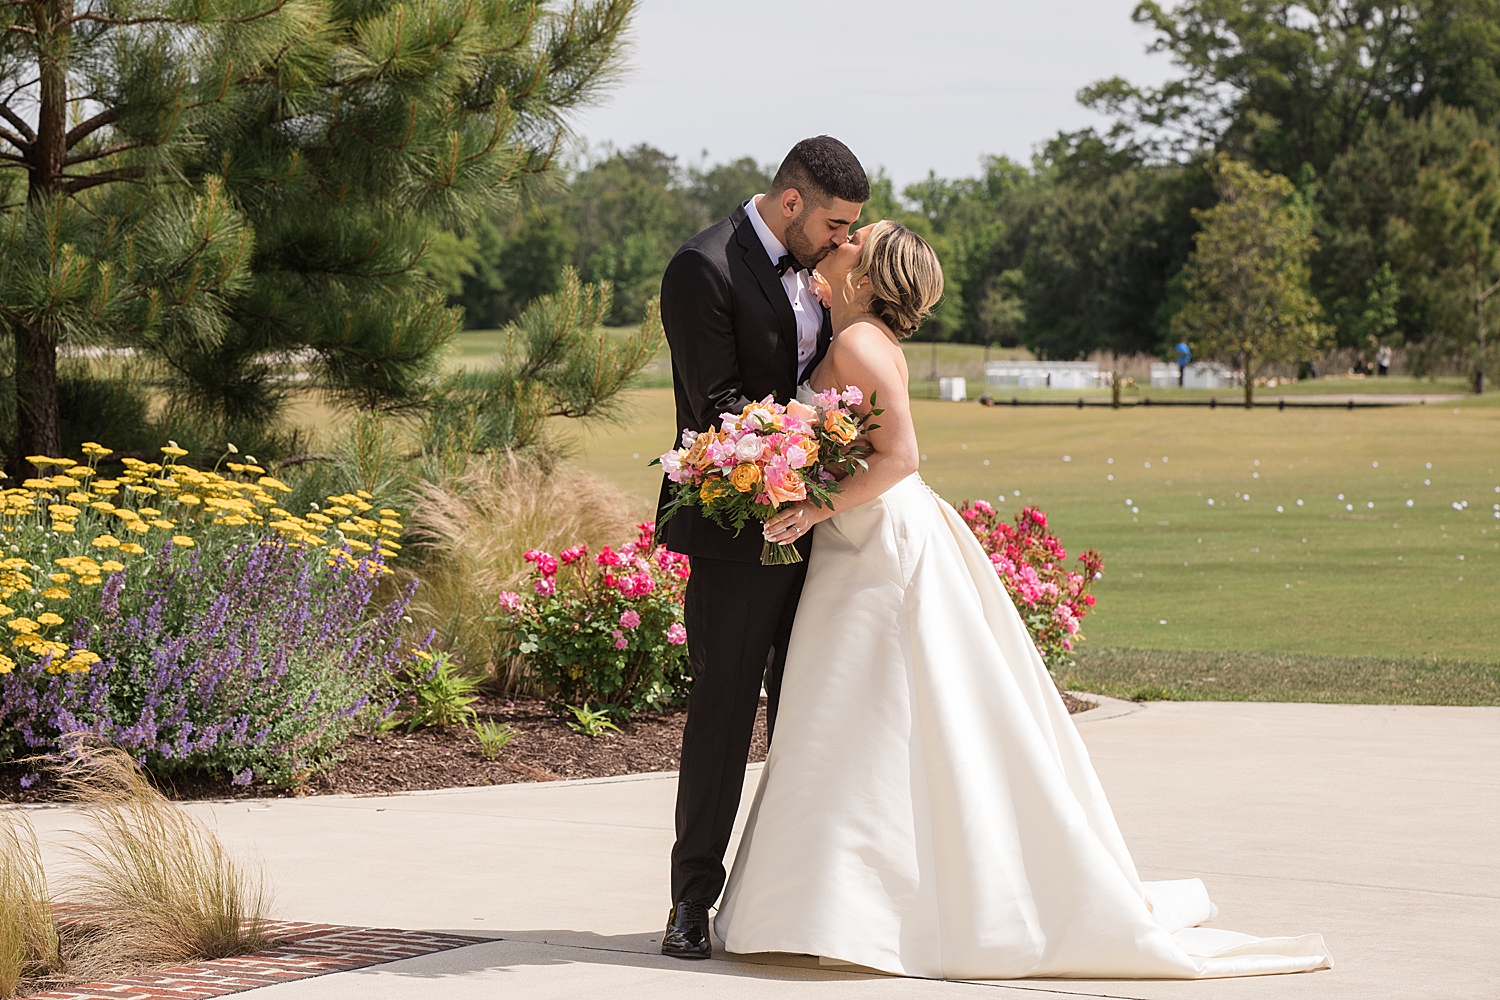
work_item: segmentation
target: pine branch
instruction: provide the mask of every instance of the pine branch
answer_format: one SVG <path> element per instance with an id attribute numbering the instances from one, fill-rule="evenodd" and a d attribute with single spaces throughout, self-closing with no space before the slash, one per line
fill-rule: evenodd
<path id="1" fill-rule="evenodd" d="M 100 172 L 80 177 L 66 178 L 59 187 L 66 193 L 72 195 L 104 184 L 116 182 L 140 182 L 150 175 L 150 169 L 143 166 L 133 166 Z"/>
<path id="2" fill-rule="evenodd" d="M 25 139 L 28 144 L 36 139 L 36 133 L 25 120 L 18 115 L 9 107 L 8 104 L 0 104 L 0 116 L 10 122 Z"/>
<path id="3" fill-rule="evenodd" d="M 109 108 L 86 120 L 68 131 L 65 136 L 65 146 L 70 150 L 86 137 L 101 128 L 114 123 L 119 120 L 119 112 L 117 108 Z M 78 162 L 71 159 L 67 162 Z"/>

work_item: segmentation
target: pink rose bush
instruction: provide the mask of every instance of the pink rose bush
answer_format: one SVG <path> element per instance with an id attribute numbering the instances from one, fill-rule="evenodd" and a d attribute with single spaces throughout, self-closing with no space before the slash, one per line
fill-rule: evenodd
<path id="1" fill-rule="evenodd" d="M 1067 552 L 1058 538 L 1049 531 L 1046 514 L 1037 508 L 1025 507 L 1010 524 L 1003 520 L 992 505 L 984 501 L 965 501 L 957 508 L 987 554 L 1028 629 L 1049 670 L 1056 677 L 1059 671 L 1073 666 L 1072 651 L 1076 643 L 1085 639 L 1079 630 L 1081 620 L 1096 601 L 1088 589 L 1102 574 L 1103 560 L 1099 553 L 1089 549 L 1076 558 L 1081 567 L 1075 572 L 1066 567 Z"/>
<path id="2" fill-rule="evenodd" d="M 832 388 L 818 395 L 813 406 L 795 400 L 783 406 L 770 397 L 746 405 L 739 414 L 722 413 L 720 427 L 700 433 L 684 429 L 680 445 L 652 462 L 661 465 L 673 486 L 674 499 L 663 515 L 663 521 L 684 507 L 696 506 L 715 522 L 738 533 L 749 521 L 768 521 L 782 505 L 808 500 L 818 506 L 828 505 L 839 489 L 838 480 L 863 468 L 864 446 L 855 444 L 860 434 L 875 426 L 869 422 L 882 411 L 873 407 L 861 413 L 863 391 L 850 385 L 841 392 Z M 802 561 L 795 547 L 768 543 L 763 547 L 762 564 L 773 565 Z"/>
<path id="3" fill-rule="evenodd" d="M 632 712 L 660 709 L 685 702 L 690 680 L 682 606 L 690 569 L 688 557 L 653 545 L 655 523 L 638 524 L 638 538 L 616 548 L 606 546 L 591 557 L 587 546 L 577 545 L 554 555 L 534 548 L 522 556 L 533 570 L 527 593 L 501 593 L 497 614 L 489 618 L 514 638 L 515 647 L 557 708 L 590 703 L 626 720 Z"/>

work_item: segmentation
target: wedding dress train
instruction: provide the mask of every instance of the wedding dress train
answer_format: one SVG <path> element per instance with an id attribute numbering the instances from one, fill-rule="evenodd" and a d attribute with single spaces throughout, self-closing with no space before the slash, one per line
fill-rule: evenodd
<path id="1" fill-rule="evenodd" d="M 838 514 L 818 526 L 785 669 L 774 740 L 714 927 L 730 953 L 797 952 L 896 974 L 943 979 L 996 979 L 1029 977 L 1202 978 L 1310 971 L 1332 965 L 1320 934 L 1266 939 L 1197 926 L 1217 913 L 1201 881 L 1141 882 L 1085 748 L 1023 624 L 981 547 L 957 512 L 913 475 L 873 502 Z"/>

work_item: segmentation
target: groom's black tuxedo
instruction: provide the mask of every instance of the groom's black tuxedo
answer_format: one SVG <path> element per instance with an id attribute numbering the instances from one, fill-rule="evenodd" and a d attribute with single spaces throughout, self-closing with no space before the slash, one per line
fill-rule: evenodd
<path id="1" fill-rule="evenodd" d="M 774 722 L 787 644 L 807 565 L 761 566 L 762 536 L 757 524 L 748 526 L 737 536 L 687 507 L 665 524 L 662 537 L 668 548 L 692 556 L 684 612 L 693 682 L 681 756 L 676 819 L 677 839 L 672 856 L 672 901 L 715 904 L 726 880 L 723 859 L 739 802 L 761 686 L 766 688 L 768 731 Z M 717 425 L 723 412 L 738 412 L 745 403 L 772 395 L 782 403 L 794 397 L 798 380 L 798 330 L 789 297 L 764 245 L 743 207 L 682 245 L 668 265 L 662 285 L 662 319 L 672 356 L 677 428 L 704 431 Z M 832 329 L 825 309 L 810 371 L 827 351 Z M 797 544 L 805 558 L 810 552 L 811 536 Z M 661 503 L 670 499 L 665 481 Z"/>
<path id="2" fill-rule="evenodd" d="M 782 404 L 794 398 L 798 381 L 796 319 L 779 276 L 743 206 L 727 218 L 691 238 L 676 252 L 664 274 L 662 288 L 662 321 L 671 350 L 678 435 L 686 428 L 701 432 L 717 426 L 723 412 L 737 412 L 747 403 L 773 394 Z M 665 526 L 664 542 L 671 550 L 693 556 L 758 563 L 762 545 L 761 533 L 749 527 L 736 537 L 690 508 L 678 512 Z M 825 309 L 816 354 L 806 367 L 809 373 L 826 352 L 831 338 L 831 323 Z M 664 479 L 660 505 L 668 503 L 670 484 Z M 801 541 L 805 557 L 810 538 Z"/>

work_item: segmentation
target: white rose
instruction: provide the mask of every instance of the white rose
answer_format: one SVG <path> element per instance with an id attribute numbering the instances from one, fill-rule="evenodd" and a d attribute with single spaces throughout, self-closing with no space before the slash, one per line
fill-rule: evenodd
<path id="1" fill-rule="evenodd" d="M 763 449 L 763 444 L 759 437 L 753 434 L 749 434 L 737 441 L 735 453 L 738 460 L 742 462 L 754 461 L 758 459 Z"/>

